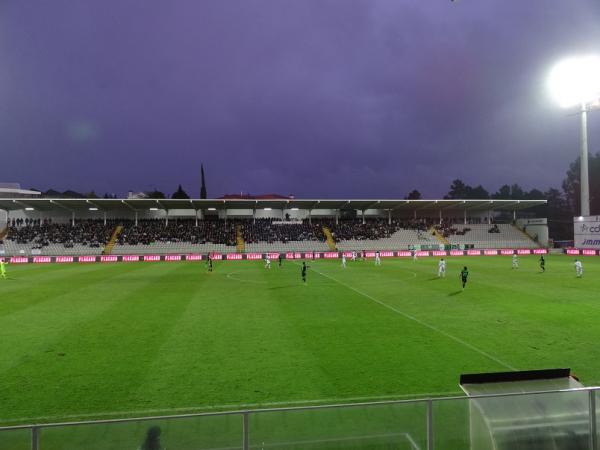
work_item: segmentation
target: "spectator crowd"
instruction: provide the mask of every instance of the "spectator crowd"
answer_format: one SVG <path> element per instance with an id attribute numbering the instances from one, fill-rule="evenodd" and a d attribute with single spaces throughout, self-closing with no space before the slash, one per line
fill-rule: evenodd
<path id="1" fill-rule="evenodd" d="M 13 241 L 19 244 L 34 244 L 32 248 L 40 249 L 51 244 L 62 244 L 66 248 L 71 248 L 76 244 L 99 248 L 104 246 L 109 241 L 116 224 L 112 221 L 107 221 L 106 226 L 103 220 L 77 220 L 73 223 L 54 223 L 50 220 L 33 219 L 29 220 L 18 219 L 10 224 L 5 239 L 9 241 Z"/>
<path id="2" fill-rule="evenodd" d="M 73 223 L 56 223 L 48 219 L 13 219 L 8 222 L 8 232 L 5 238 L 20 244 L 34 244 L 34 248 L 42 248 L 51 244 L 62 244 L 67 248 L 77 244 L 92 247 L 103 247 L 108 243 L 117 225 L 124 226 L 116 242 L 121 245 L 149 245 L 155 243 L 180 243 L 201 244 L 209 243 L 236 246 L 238 232 L 246 243 L 268 243 L 298 241 L 325 241 L 324 227 L 329 228 L 335 241 L 356 240 L 377 240 L 390 237 L 401 229 L 416 231 L 424 240 L 432 226 L 445 237 L 457 234 L 463 235 L 471 230 L 467 227 L 456 228 L 455 223 L 462 222 L 458 219 L 440 218 L 395 218 L 391 220 L 380 218 L 354 219 L 335 220 L 330 218 L 317 218 L 293 221 L 267 218 L 253 219 L 227 219 L 209 218 L 197 221 L 187 218 L 173 218 L 167 222 L 163 219 L 141 219 L 136 223 L 130 219 L 92 220 L 77 220 Z M 498 226 L 494 223 L 489 233 L 499 233 Z"/>

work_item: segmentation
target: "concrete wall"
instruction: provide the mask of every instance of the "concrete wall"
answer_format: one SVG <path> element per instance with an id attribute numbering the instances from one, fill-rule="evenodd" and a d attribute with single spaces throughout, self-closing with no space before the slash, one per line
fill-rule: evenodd
<path id="1" fill-rule="evenodd" d="M 516 222 L 518 227 L 525 231 L 532 239 L 537 240 L 540 244 L 544 246 L 548 246 L 549 235 L 548 231 L 547 220 L 546 218 L 538 218 L 534 219 L 518 219 Z"/>

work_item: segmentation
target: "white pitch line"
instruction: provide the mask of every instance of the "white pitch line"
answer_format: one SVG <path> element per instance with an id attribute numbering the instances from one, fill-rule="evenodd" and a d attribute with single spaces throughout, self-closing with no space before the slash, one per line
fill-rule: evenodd
<path id="1" fill-rule="evenodd" d="M 464 346 L 513 371 L 517 371 L 518 369 L 506 363 L 492 355 L 482 350 L 463 340 L 444 331 L 413 316 L 372 296 L 353 287 L 331 276 L 314 269 L 312 270 L 324 277 L 334 281 L 343 286 L 379 304 L 384 307 L 401 315 L 417 323 L 447 337 Z"/>
<path id="2" fill-rule="evenodd" d="M 38 421 L 52 421 L 66 419 L 81 418 L 119 416 L 141 415 L 163 413 L 196 412 L 203 412 L 213 410 L 237 410 L 247 408 L 270 407 L 297 406 L 302 405 L 376 401 L 387 400 L 398 400 L 410 398 L 418 399 L 423 398 L 463 395 L 462 391 L 455 391 L 453 392 L 432 392 L 408 394 L 398 394 L 374 396 L 332 398 L 270 402 L 227 404 L 155 409 L 138 410 L 76 414 L 53 416 L 44 416 L 20 418 L 0 418 L 0 423 L 12 423 L 16 422 L 29 423 L 34 423 Z"/>

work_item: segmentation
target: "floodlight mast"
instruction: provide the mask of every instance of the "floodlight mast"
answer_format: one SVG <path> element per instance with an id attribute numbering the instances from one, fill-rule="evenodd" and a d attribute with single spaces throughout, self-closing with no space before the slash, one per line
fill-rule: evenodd
<path id="1" fill-rule="evenodd" d="M 587 105 L 582 102 L 581 109 L 581 127 L 580 136 L 581 145 L 580 168 L 580 201 L 581 205 L 580 210 L 580 215 L 586 217 L 590 215 L 589 184 L 588 157 L 588 147 L 587 124 Z"/>
<path id="2" fill-rule="evenodd" d="M 580 142 L 580 216 L 590 216 L 589 187 L 588 152 L 587 114 L 593 103 L 600 99 L 600 56 L 587 56 L 585 57 L 573 58 L 557 63 L 550 75 L 549 86 L 555 98 L 561 106 L 566 107 L 579 106 L 581 119 Z"/>

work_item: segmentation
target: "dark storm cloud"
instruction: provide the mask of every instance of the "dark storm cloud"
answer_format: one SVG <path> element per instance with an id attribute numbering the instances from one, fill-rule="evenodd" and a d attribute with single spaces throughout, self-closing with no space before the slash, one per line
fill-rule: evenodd
<path id="1" fill-rule="evenodd" d="M 517 1 L 481 0 L 373 0 L 115 1 L 3 2 L 0 8 L 0 114 L 1 181 L 19 181 L 28 187 L 91 190 L 121 193 L 154 187 L 172 192 L 179 183 L 197 196 L 200 162 L 205 164 L 210 195 L 239 191 L 293 193 L 299 196 L 348 197 L 399 197 L 415 187 L 430 196 L 443 195 L 453 177 L 494 189 L 504 182 L 517 182 L 528 187 L 558 186 L 570 161 L 578 155 L 578 119 L 552 104 L 544 87 L 545 77 L 552 62 L 566 54 L 600 50 L 600 3 L 596 0 L 539 0 Z M 600 151 L 600 121 L 596 115 L 590 121 L 592 151 Z"/>

